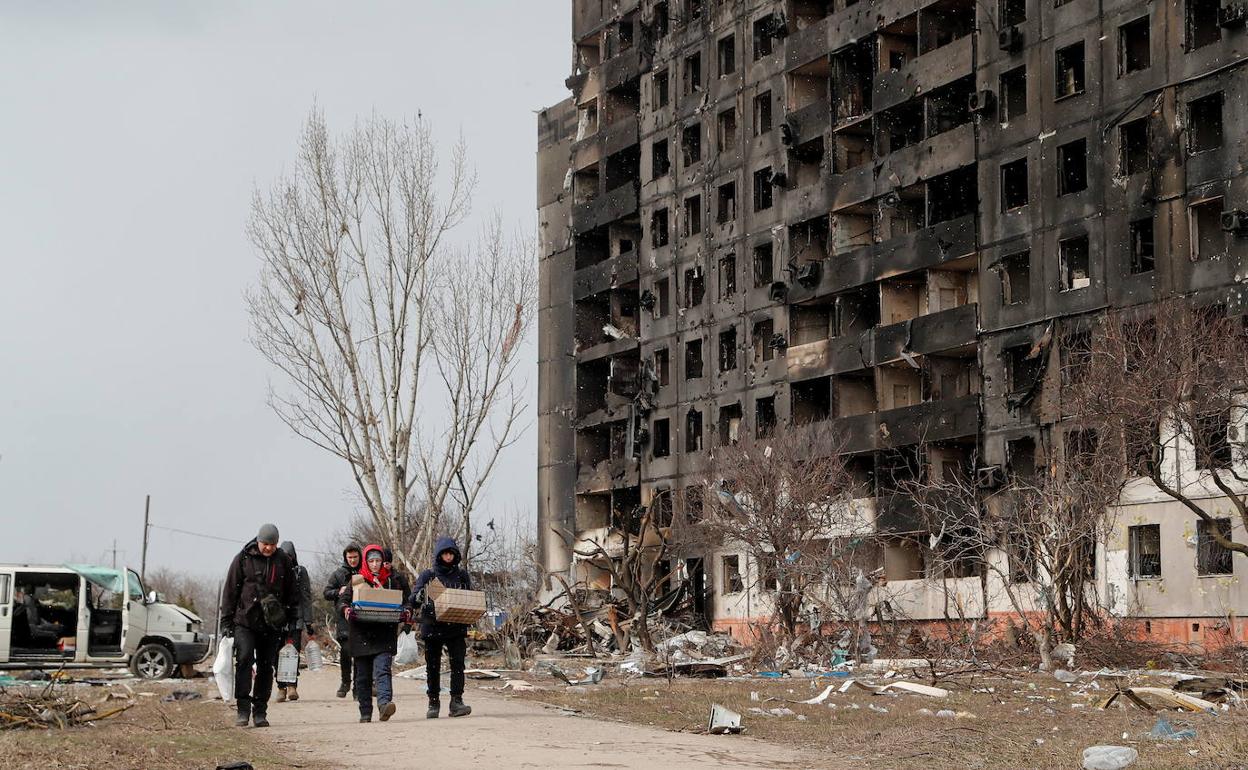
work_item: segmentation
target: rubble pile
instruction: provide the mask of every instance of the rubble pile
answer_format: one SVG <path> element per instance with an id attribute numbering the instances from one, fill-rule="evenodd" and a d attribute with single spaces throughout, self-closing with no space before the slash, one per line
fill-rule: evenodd
<path id="1" fill-rule="evenodd" d="M 111 695 L 97 703 L 92 703 L 83 698 L 72 695 L 57 695 L 48 688 L 38 693 L 23 691 L 5 691 L 0 694 L 0 731 L 24 729 L 46 730 L 67 728 L 86 725 L 118 715 L 133 707 L 136 703 L 133 699 Z"/>

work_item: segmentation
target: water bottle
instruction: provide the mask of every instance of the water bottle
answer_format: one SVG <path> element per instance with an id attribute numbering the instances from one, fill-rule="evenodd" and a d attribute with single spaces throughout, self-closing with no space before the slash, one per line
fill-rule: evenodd
<path id="1" fill-rule="evenodd" d="M 276 680 L 279 686 L 288 686 L 297 684 L 299 653 L 291 642 L 287 642 L 279 653 L 276 674 Z"/>
<path id="2" fill-rule="evenodd" d="M 323 667 L 323 654 L 319 644 L 314 640 L 309 640 L 305 646 L 305 652 L 308 669 L 312 671 L 320 671 Z"/>

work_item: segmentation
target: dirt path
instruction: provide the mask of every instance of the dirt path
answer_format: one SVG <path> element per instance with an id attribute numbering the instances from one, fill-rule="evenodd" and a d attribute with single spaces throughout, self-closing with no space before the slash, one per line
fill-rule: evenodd
<path id="1" fill-rule="evenodd" d="M 467 718 L 425 720 L 424 682 L 395 677 L 398 712 L 389 723 L 359 724 L 355 702 L 334 698 L 339 672 L 333 668 L 317 673 L 305 672 L 301 677 L 299 703 L 271 704 L 269 714 L 273 727 L 260 733 L 290 759 L 312 758 L 335 767 L 369 767 L 360 759 L 380 760 L 388 770 L 435 767 L 543 768 L 648 768 L 671 766 L 686 770 L 693 768 L 791 768 L 828 767 L 825 763 L 786 748 L 739 736 L 692 735 L 565 715 L 556 710 L 470 687 L 466 697 L 475 712 Z"/>

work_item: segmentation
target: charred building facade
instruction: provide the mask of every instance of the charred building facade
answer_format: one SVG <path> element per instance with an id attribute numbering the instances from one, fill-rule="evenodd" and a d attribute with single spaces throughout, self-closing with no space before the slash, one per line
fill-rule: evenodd
<path id="1" fill-rule="evenodd" d="M 1060 402 L 1062 362 L 1079 351 L 1088 321 L 1099 313 L 1175 294 L 1225 290 L 1244 278 L 1248 210 L 1245 5 L 1224 0 L 996 0 L 573 0 L 574 96 L 539 115 L 538 177 L 541 238 L 539 524 L 546 570 L 594 583 L 606 578 L 573 557 L 569 542 L 604 528 L 665 491 L 682 492 L 701 476 L 708 448 L 788 422 L 836 421 L 852 438 L 853 461 L 873 486 L 875 525 L 885 537 L 879 561 L 910 618 L 941 618 L 950 590 L 981 617 L 1009 609 L 990 606 L 973 575 L 947 575 L 939 596 L 923 564 L 929 533 L 919 531 L 898 483 L 919 473 L 1021 469 L 1069 430 Z M 1219 562 L 1213 573 L 1198 555 L 1196 521 L 1167 499 L 1144 491 L 1125 501 L 1121 530 L 1097 550 L 1097 588 L 1109 608 L 1153 618 L 1169 633 L 1196 642 L 1223 618 L 1248 611 L 1243 563 Z M 724 573 L 756 569 L 728 553 L 690 554 L 683 571 L 711 620 L 729 628 L 765 611 L 766 593 Z M 1140 575 L 1140 548 L 1156 548 L 1160 574 Z"/>

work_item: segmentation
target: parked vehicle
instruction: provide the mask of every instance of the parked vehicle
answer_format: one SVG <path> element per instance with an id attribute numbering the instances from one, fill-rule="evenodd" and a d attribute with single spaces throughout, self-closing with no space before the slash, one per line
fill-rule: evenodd
<path id="1" fill-rule="evenodd" d="M 167 678 L 180 664 L 201 662 L 209 655 L 212 637 L 203 632 L 201 619 L 189 610 L 166 602 L 154 591 L 146 592 L 139 576 L 134 570 L 75 564 L 57 566 L 0 564 L 0 669 L 59 668 L 103 668 L 126 666 L 137 676 L 147 679 Z"/>

